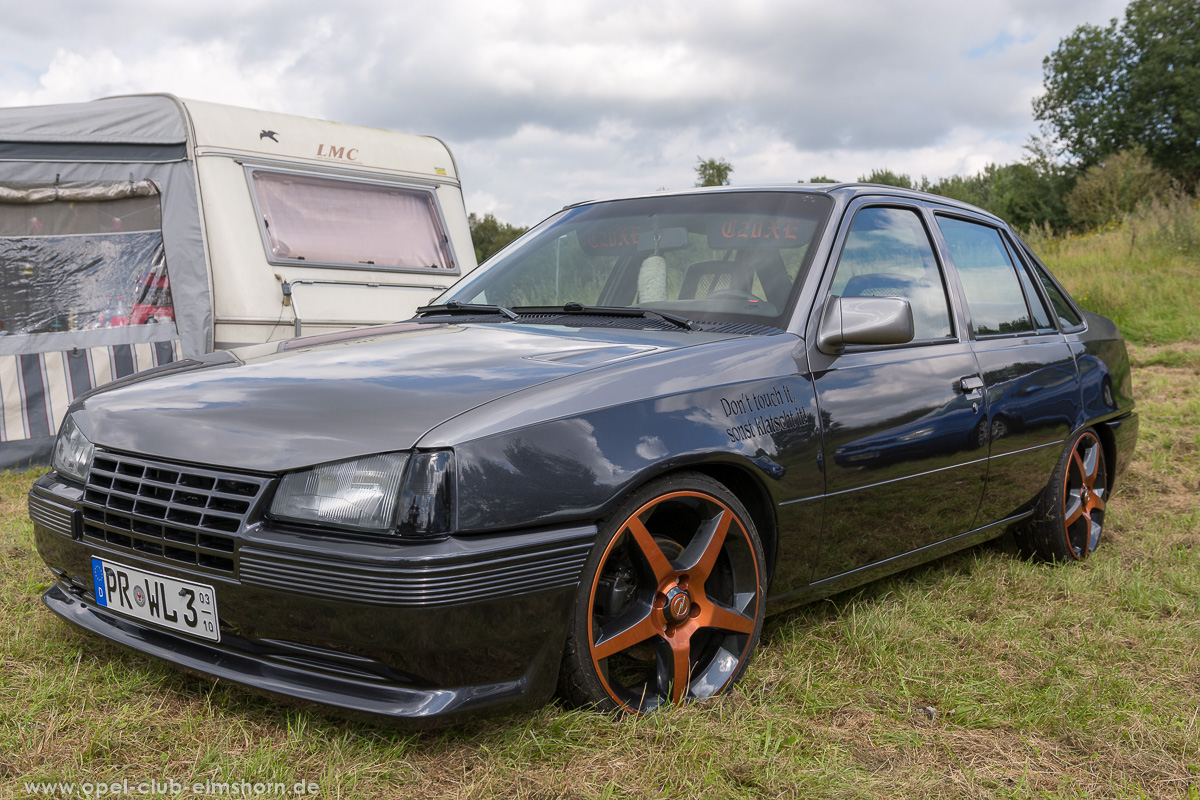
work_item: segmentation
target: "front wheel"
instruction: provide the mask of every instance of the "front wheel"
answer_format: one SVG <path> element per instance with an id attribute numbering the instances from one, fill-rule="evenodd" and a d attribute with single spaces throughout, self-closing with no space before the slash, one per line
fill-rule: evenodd
<path id="1" fill-rule="evenodd" d="M 1094 429 L 1086 429 L 1076 434 L 1060 459 L 1053 476 L 1044 493 L 1038 517 L 1026 527 L 1023 541 L 1036 557 L 1059 561 L 1083 561 L 1098 547 L 1102 532 L 1109 485 L 1103 446 Z"/>
<path id="2" fill-rule="evenodd" d="M 647 484 L 624 501 L 602 527 L 597 546 L 584 571 L 570 628 L 559 691 L 570 704 L 646 714 L 662 705 L 712 697 L 726 690 L 742 675 L 760 636 L 765 609 L 765 560 L 758 534 L 746 509 L 726 487 L 699 473 L 684 473 Z"/>

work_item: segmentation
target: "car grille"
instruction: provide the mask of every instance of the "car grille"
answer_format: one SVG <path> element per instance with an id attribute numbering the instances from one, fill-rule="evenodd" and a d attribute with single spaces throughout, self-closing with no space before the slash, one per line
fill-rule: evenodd
<path id="1" fill-rule="evenodd" d="M 31 492 L 28 498 L 28 508 L 31 519 L 36 523 L 55 533 L 68 537 L 74 537 L 74 513 L 72 509 L 55 502 L 39 493 Z"/>
<path id="2" fill-rule="evenodd" d="M 83 497 L 83 536 L 171 563 L 187 564 L 232 574 L 235 568 L 234 553 L 237 536 L 270 480 L 264 477 L 218 472 L 107 453 L 96 453 Z"/>

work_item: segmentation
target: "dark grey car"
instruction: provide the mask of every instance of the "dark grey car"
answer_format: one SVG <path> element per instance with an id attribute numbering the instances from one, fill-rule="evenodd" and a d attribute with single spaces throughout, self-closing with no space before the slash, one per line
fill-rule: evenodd
<path id="1" fill-rule="evenodd" d="M 636 711 L 721 693 L 743 674 L 767 613 L 818 598 L 1015 529 L 1033 554 L 1063 561 L 1085 559 L 1100 541 L 1106 504 L 1135 447 L 1137 423 L 1124 344 L 1111 321 L 1081 311 L 1017 235 L 994 215 L 942 198 L 871 185 L 700 190 L 570 206 L 533 230 L 406 323 L 232 351 L 158 369 L 75 400 L 58 441 L 53 469 L 29 493 L 38 547 L 57 579 L 44 600 L 56 614 L 97 634 L 207 674 L 339 708 L 417 719 L 444 719 L 493 706 L 543 703 L 556 689 L 571 702 Z"/>

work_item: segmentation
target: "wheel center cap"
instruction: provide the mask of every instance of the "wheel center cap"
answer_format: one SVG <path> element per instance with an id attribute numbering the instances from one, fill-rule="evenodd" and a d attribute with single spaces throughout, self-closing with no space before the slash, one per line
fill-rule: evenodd
<path id="1" fill-rule="evenodd" d="M 670 621 L 676 623 L 681 622 L 687 618 L 692 608 L 692 602 L 687 591 L 676 585 L 666 593 L 666 601 L 663 609 L 665 617 Z"/>

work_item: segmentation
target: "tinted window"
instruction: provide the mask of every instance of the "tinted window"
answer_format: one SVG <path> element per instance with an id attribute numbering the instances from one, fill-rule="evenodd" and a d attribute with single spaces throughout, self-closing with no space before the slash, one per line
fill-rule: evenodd
<path id="1" fill-rule="evenodd" d="M 325 265 L 373 269 L 455 269 L 432 192 L 423 189 L 255 169 L 250 172 L 271 262 L 294 260 Z"/>
<path id="2" fill-rule="evenodd" d="M 1035 287 L 1027 265 L 1022 264 L 1018 258 L 1017 270 L 1028 304 L 1038 328 L 1042 330 L 1056 330 L 1040 294 Z"/>
<path id="3" fill-rule="evenodd" d="M 1082 324 L 1082 320 L 1064 295 L 1041 265 L 1035 262 L 1033 266 L 1053 306 L 1061 325 L 1065 328 L 1077 327 Z"/>
<path id="4" fill-rule="evenodd" d="M 794 287 L 804 276 L 812 242 L 817 238 L 831 203 L 824 195 L 782 192 L 733 192 L 633 199 L 577 206 L 540 226 L 440 299 L 472 303 L 493 303 L 516 309 L 560 307 L 570 302 L 588 306 L 644 308 L 681 314 L 692 320 L 721 322 L 737 320 L 782 325 Z"/>
<path id="5" fill-rule="evenodd" d="M 950 218 L 939 217 L 938 222 L 961 280 L 974 327 L 978 335 L 991 335 L 1030 332 L 1034 329 L 1015 268 L 998 230 L 987 226 Z"/>
<path id="6" fill-rule="evenodd" d="M 944 284 L 927 233 L 917 213 L 909 209 L 876 207 L 867 207 L 855 215 L 835 273 L 831 293 L 840 296 L 892 296 L 908 300 L 913 311 L 915 340 L 937 339 L 953 336 Z"/>

